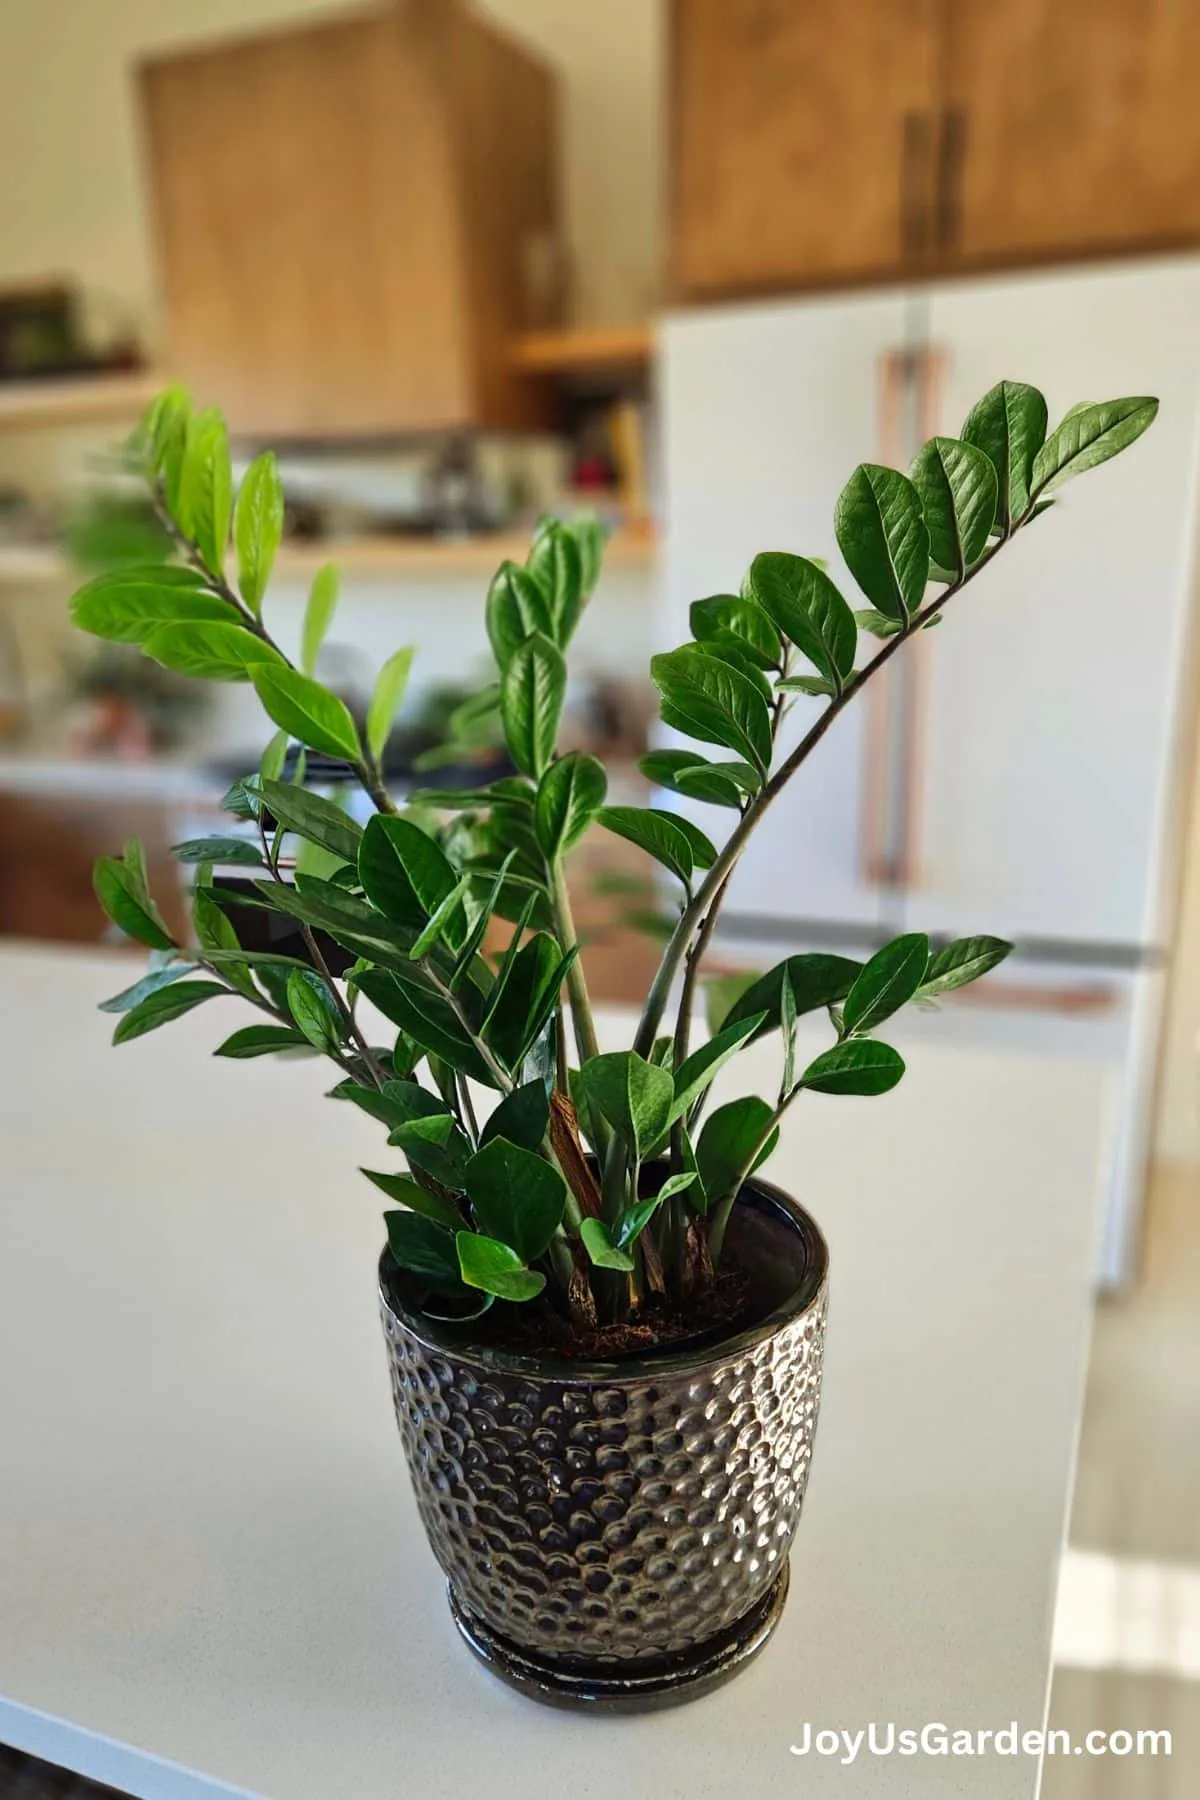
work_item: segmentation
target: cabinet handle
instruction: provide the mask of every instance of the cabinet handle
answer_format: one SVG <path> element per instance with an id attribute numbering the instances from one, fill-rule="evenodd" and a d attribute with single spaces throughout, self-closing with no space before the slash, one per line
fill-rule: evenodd
<path id="1" fill-rule="evenodd" d="M 902 256 L 907 260 L 920 261 L 926 256 L 929 246 L 929 212 L 927 201 L 931 169 L 932 135 L 930 115 L 924 110 L 912 109 L 905 112 L 902 124 L 902 144 L 900 164 L 900 215 Z"/>
<path id="2" fill-rule="evenodd" d="M 962 224 L 962 177 L 967 145 L 968 119 L 965 107 L 956 105 L 944 108 L 939 122 L 935 209 L 936 219 L 936 241 L 938 250 L 953 252 L 960 248 Z"/>

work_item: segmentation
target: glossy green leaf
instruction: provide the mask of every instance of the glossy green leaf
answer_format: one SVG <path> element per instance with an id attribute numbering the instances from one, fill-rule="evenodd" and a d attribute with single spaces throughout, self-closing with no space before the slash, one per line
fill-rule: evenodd
<path id="1" fill-rule="evenodd" d="M 489 1087 L 497 1086 L 496 1079 L 449 1002 L 437 993 L 424 991 L 404 984 L 393 973 L 380 969 L 371 969 L 356 976 L 357 984 L 368 999 L 424 1051 L 439 1057 L 453 1068 Z"/>
<path id="2" fill-rule="evenodd" d="M 715 1035 L 732 1018 L 733 1010 L 742 995 L 748 991 L 760 977 L 752 972 L 741 973 L 711 977 L 702 982 L 705 1006 L 705 1018 L 711 1036 Z"/>
<path id="3" fill-rule="evenodd" d="M 1006 958 L 1013 949 L 1012 944 L 995 937 L 977 936 L 957 940 L 936 951 L 931 957 L 924 977 L 914 996 L 918 999 L 931 999 L 942 993 L 964 986 L 984 975 Z"/>
<path id="4" fill-rule="evenodd" d="M 497 1138 L 507 1139 L 510 1143 L 530 1151 L 538 1150 L 546 1136 L 549 1125 L 549 1101 L 545 1085 L 541 1080 L 532 1080 L 515 1089 L 503 1098 L 483 1126 L 480 1136 L 480 1148 Z"/>
<path id="5" fill-rule="evenodd" d="M 780 668 L 782 660 L 782 646 L 778 631 L 756 596 L 720 594 L 693 602 L 689 610 L 689 623 L 694 638 L 702 642 L 720 642 L 731 639 L 763 670 Z"/>
<path id="6" fill-rule="evenodd" d="M 986 548 L 996 515 L 998 492 L 996 468 L 982 449 L 947 437 L 934 437 L 924 445 L 910 467 L 909 476 L 919 495 L 929 535 L 932 561 L 955 579 L 971 568 Z"/>
<path id="7" fill-rule="evenodd" d="M 394 1129 L 389 1136 L 389 1143 L 403 1151 L 413 1169 L 423 1171 L 448 1190 L 456 1191 L 462 1188 L 466 1169 L 471 1157 L 471 1145 L 450 1114 L 443 1112 L 434 1116 L 412 1119 Z"/>
<path id="8" fill-rule="evenodd" d="M 579 1236 L 592 1264 L 598 1267 L 629 1273 L 636 1267 L 635 1259 L 623 1248 L 616 1244 L 613 1229 L 600 1218 L 584 1217 L 580 1227 Z"/>
<path id="9" fill-rule="evenodd" d="M 485 1018 L 484 1035 L 492 1049 L 509 1069 L 516 1073 L 559 1000 L 563 980 L 573 957 L 564 960 L 554 939 L 544 933 L 537 933 L 516 951 L 493 988 Z"/>
<path id="10" fill-rule="evenodd" d="M 769 1156 L 778 1138 L 777 1126 L 763 1139 L 773 1117 L 773 1109 L 762 1097 L 751 1095 L 730 1101 L 713 1112 L 706 1121 L 696 1145 L 696 1158 L 701 1182 L 710 1204 L 732 1194 L 745 1176 Z"/>
<path id="11" fill-rule="evenodd" d="M 539 1272 L 525 1268 L 519 1256 L 505 1244 L 480 1233 L 460 1231 L 456 1239 L 461 1277 L 467 1284 L 500 1298 L 515 1302 L 527 1301 L 539 1295 L 545 1286 L 545 1277 Z"/>
<path id="12" fill-rule="evenodd" d="M 441 1292 L 454 1292 L 462 1286 L 454 1232 L 445 1226 L 411 1210 L 384 1213 L 391 1256 L 399 1267 L 414 1274 Z"/>
<path id="13" fill-rule="evenodd" d="M 876 609 L 892 619 L 903 620 L 920 606 L 929 574 L 929 537 L 918 493 L 909 480 L 893 469 L 867 463 L 856 469 L 837 501 L 834 530 L 844 559 L 856 581 Z"/>
<path id="14" fill-rule="evenodd" d="M 536 533 L 525 567 L 542 589 L 548 603 L 550 626 L 548 634 L 561 649 L 565 649 L 577 625 L 584 601 L 583 568 L 579 542 L 571 529 L 557 520 L 550 520 Z"/>
<path id="15" fill-rule="evenodd" d="M 607 532 L 593 511 L 588 508 L 572 519 L 569 526 L 579 549 L 581 564 L 583 598 L 585 603 L 595 590 L 602 568 Z"/>
<path id="16" fill-rule="evenodd" d="M 692 838 L 675 817 L 659 809 L 625 806 L 603 807 L 597 821 L 605 828 L 639 847 L 658 861 L 688 887 L 695 865 Z"/>
<path id="17" fill-rule="evenodd" d="M 201 980 L 179 981 L 154 992 L 122 1015 L 114 1031 L 112 1042 L 116 1045 L 135 1039 L 181 1016 L 209 999 L 227 995 L 229 990 L 217 982 Z"/>
<path id="18" fill-rule="evenodd" d="M 316 971 L 292 971 L 287 984 L 288 1008 L 299 1031 L 318 1050 L 331 1054 L 338 1048 L 345 1034 L 344 1024 L 328 986 Z"/>
<path id="19" fill-rule="evenodd" d="M 776 685 L 780 692 L 798 692 L 810 697 L 834 697 L 838 690 L 834 683 L 824 677 L 816 676 L 801 676 L 782 679 Z"/>
<path id="20" fill-rule="evenodd" d="M 411 646 L 396 651 L 382 666 L 376 679 L 367 711 L 366 732 L 368 747 L 372 758 L 377 764 L 381 759 L 406 690 L 415 652 Z"/>
<path id="21" fill-rule="evenodd" d="M 261 756 L 258 771 L 259 782 L 280 780 L 285 767 L 290 740 L 286 732 L 279 730 L 272 735 Z"/>
<path id="22" fill-rule="evenodd" d="M 662 717 L 666 723 L 692 737 L 733 749 L 764 775 L 769 767 L 772 747 L 771 720 L 767 701 L 749 676 L 717 658 L 704 654 L 697 646 L 689 646 L 651 658 L 651 675 L 662 696 Z"/>
<path id="23" fill-rule="evenodd" d="M 749 573 L 749 586 L 764 612 L 838 693 L 854 668 L 858 634 L 853 612 L 829 576 L 812 560 L 783 552 L 764 552 L 754 558 Z"/>
<path id="24" fill-rule="evenodd" d="M 720 1070 L 757 1031 L 764 1021 L 765 1015 L 750 1014 L 728 1026 L 687 1057 L 674 1076 L 674 1096 L 670 1111 L 672 1121 L 684 1115 L 702 1095 Z"/>
<path id="25" fill-rule="evenodd" d="M 141 643 L 160 626 L 183 623 L 236 625 L 240 615 L 228 601 L 208 591 L 197 571 L 172 565 L 127 568 L 95 577 L 73 595 L 69 609 L 75 626 L 108 641 Z"/>
<path id="26" fill-rule="evenodd" d="M 760 977 L 748 979 L 734 999 L 722 1022 L 724 1028 L 731 1028 L 747 1018 L 762 1014 L 764 1022 L 755 1029 L 755 1038 L 781 1027 L 784 979 L 786 975 L 796 1015 L 801 1015 L 844 1001 L 864 967 L 856 961 L 828 953 L 806 953 L 788 958 Z"/>
<path id="27" fill-rule="evenodd" d="M 1071 411 L 1050 435 L 1034 460 L 1030 491 L 1035 499 L 1049 489 L 1108 460 L 1126 448 L 1145 432 L 1157 416 L 1158 399 L 1142 396 L 1083 405 Z"/>
<path id="28" fill-rule="evenodd" d="M 321 753 L 352 763 L 360 761 L 361 752 L 354 721 L 343 701 L 304 674 L 286 667 L 259 665 L 252 670 L 251 677 L 261 702 L 272 721 L 300 742 Z"/>
<path id="29" fill-rule="evenodd" d="M 164 666 L 195 678 L 230 681 L 254 680 L 257 668 L 277 666 L 285 672 L 279 653 L 251 632 L 240 626 L 222 623 L 193 622 L 166 624 L 157 627 L 142 640 L 145 654 Z"/>
<path id="30" fill-rule="evenodd" d="M 548 863 L 563 857 L 583 835 L 602 809 L 607 792 L 607 779 L 602 765 L 592 756 L 577 750 L 557 759 L 545 770 L 538 787 L 534 813 L 537 841 Z"/>
<path id="31" fill-rule="evenodd" d="M 214 1055 L 235 1059 L 251 1059 L 270 1054 L 311 1050 L 308 1041 L 301 1033 L 280 1026 L 263 1024 L 245 1027 L 235 1032 L 216 1049 Z"/>
<path id="32" fill-rule="evenodd" d="M 612 1230 L 611 1240 L 617 1249 L 628 1250 L 636 1241 L 662 1203 L 680 1193 L 693 1189 L 700 1179 L 696 1170 L 686 1170 L 668 1177 L 656 1194 L 640 1199 L 623 1210 Z"/>
<path id="33" fill-rule="evenodd" d="M 561 1174 L 543 1157 L 502 1137 L 494 1137 L 469 1160 L 465 1173 L 465 1188 L 481 1231 L 511 1247 L 525 1264 L 544 1254 L 562 1220 L 567 1191 Z"/>
<path id="34" fill-rule="evenodd" d="M 302 623 L 300 665 L 305 674 L 312 676 L 316 668 L 320 652 L 336 611 L 340 592 L 340 573 L 336 564 L 329 562 L 319 568 L 312 581 Z"/>
<path id="35" fill-rule="evenodd" d="M 125 1013 L 155 992 L 187 976 L 192 972 L 195 965 L 181 961 L 168 963 L 164 967 L 153 969 L 135 983 L 100 1004 L 98 1010 L 108 1013 Z"/>
<path id="36" fill-rule="evenodd" d="M 222 572 L 230 531 L 233 506 L 232 472 L 226 428 L 219 411 L 211 407 L 193 415 L 188 424 L 179 489 L 179 523 L 185 534 L 193 540 L 208 570 L 218 575 Z"/>
<path id="37" fill-rule="evenodd" d="M 371 817 L 361 839 L 358 856 L 359 879 L 367 896 L 385 916 L 420 933 L 431 917 L 458 885 L 459 875 L 434 839 L 407 818 L 377 813 Z"/>
<path id="38" fill-rule="evenodd" d="M 411 1176 L 377 1171 L 362 1166 L 359 1171 L 390 1199 L 451 1232 L 462 1225 L 462 1216 L 451 1203 L 421 1187 Z"/>
<path id="39" fill-rule="evenodd" d="M 362 829 L 343 809 L 330 799 L 289 783 L 265 780 L 262 784 L 263 799 L 280 827 L 316 844 L 345 861 L 356 863 L 363 837 Z"/>
<path id="40" fill-rule="evenodd" d="M 874 608 L 856 610 L 854 616 L 860 630 L 882 640 L 890 639 L 904 629 L 902 621 L 888 617 Z"/>
<path id="41" fill-rule="evenodd" d="M 223 972 L 227 979 L 252 1001 L 258 1000 L 258 992 L 248 966 L 240 960 L 241 947 L 233 926 L 213 894 L 206 885 L 199 884 L 193 889 L 192 902 L 193 923 L 199 945 L 207 952 L 218 951 L 227 953 L 223 965 Z"/>
<path id="42" fill-rule="evenodd" d="M 805 1070 L 799 1085 L 805 1089 L 826 1094 L 871 1096 L 887 1092 L 898 1083 L 905 1071 L 903 1059 L 892 1047 L 876 1040 L 855 1040 L 836 1045 L 816 1058 Z"/>
<path id="43" fill-rule="evenodd" d="M 593 1057 L 580 1069 L 580 1083 L 587 1100 L 640 1159 L 665 1134 L 671 1119 L 676 1087 L 669 1071 L 628 1050 Z"/>
<path id="44" fill-rule="evenodd" d="M 456 884 L 438 904 L 431 915 L 428 923 L 419 934 L 409 953 L 411 961 L 422 961 L 443 939 L 455 945 L 462 937 L 465 915 L 463 909 L 471 888 L 471 875 L 467 873 L 460 876 Z"/>
<path id="45" fill-rule="evenodd" d="M 843 1010 L 845 1032 L 864 1033 L 889 1017 L 913 997 L 925 978 L 930 954 L 928 937 L 922 933 L 909 933 L 892 940 L 868 961 L 847 994 Z"/>
<path id="46" fill-rule="evenodd" d="M 238 492 L 234 521 L 234 537 L 238 558 L 239 586 L 243 599 L 256 615 L 260 615 L 274 561 L 282 540 L 285 508 L 283 491 L 274 454 L 268 451 L 255 458 L 247 470 Z"/>
<path id="47" fill-rule="evenodd" d="M 165 950 L 173 947 L 173 941 L 165 925 L 141 883 L 122 862 L 115 858 L 101 857 L 95 863 L 93 873 L 94 891 L 105 913 L 126 935 L 151 948 Z"/>
<path id="48" fill-rule="evenodd" d="M 263 868 L 263 858 L 257 845 L 247 839 L 221 836 L 215 836 L 185 841 L 171 847 L 171 856 L 184 864 L 219 863 Z"/>
<path id="49" fill-rule="evenodd" d="M 718 853 L 716 847 L 704 832 L 685 813 L 670 814 L 672 823 L 681 831 L 687 839 L 691 850 L 694 868 L 707 870 L 715 863 Z"/>
<path id="50" fill-rule="evenodd" d="M 443 1101 L 415 1082 L 403 1079 L 385 1082 L 382 1089 L 350 1080 L 339 1083 L 332 1091 L 332 1097 L 348 1100 L 391 1129 L 415 1118 L 439 1115 L 445 1110 Z"/>
<path id="51" fill-rule="evenodd" d="M 553 758 L 559 722 L 566 691 L 566 666 L 559 650 L 548 637 L 536 631 L 513 651 L 502 673 L 500 689 L 500 714 L 506 742 L 514 762 L 523 773 L 539 780 Z"/>
<path id="52" fill-rule="evenodd" d="M 502 673 L 519 647 L 530 637 L 539 634 L 554 641 L 554 619 L 549 599 L 543 585 L 532 572 L 511 561 L 505 561 L 490 584 L 486 605 L 486 626 L 496 661 Z"/>
<path id="53" fill-rule="evenodd" d="M 1047 424 L 1046 400 L 1037 389 L 1022 383 L 1004 380 L 998 383 L 973 407 L 960 432 L 962 441 L 981 450 L 993 464 L 998 480 L 997 525 L 1006 530 L 1010 523 L 1023 518 L 1029 507 L 1033 462 L 1045 439 Z"/>
<path id="54" fill-rule="evenodd" d="M 745 797 L 756 792 L 762 780 L 750 764 L 741 761 L 713 762 L 696 752 L 681 750 L 653 750 L 639 759 L 639 768 L 652 782 L 693 799 L 739 809 Z"/>

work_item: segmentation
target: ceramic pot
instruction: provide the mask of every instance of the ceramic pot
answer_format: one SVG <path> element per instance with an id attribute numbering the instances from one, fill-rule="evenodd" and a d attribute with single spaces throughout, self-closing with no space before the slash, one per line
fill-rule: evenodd
<path id="1" fill-rule="evenodd" d="M 536 1699 L 562 1705 L 637 1711 L 693 1698 L 726 1680 L 763 1647 L 779 1619 L 787 1590 L 789 1554 L 807 1482 L 820 1398 L 828 1277 L 828 1248 L 810 1216 L 780 1190 L 757 1182 L 746 1189 L 731 1218 L 726 1242 L 751 1279 L 755 1323 L 725 1339 L 600 1363 L 555 1362 L 471 1342 L 470 1327 L 430 1322 L 404 1303 L 403 1280 L 385 1252 L 381 1265 L 381 1297 L 396 1412 L 424 1528 L 446 1576 L 454 1622 L 472 1650 L 500 1676 Z"/>

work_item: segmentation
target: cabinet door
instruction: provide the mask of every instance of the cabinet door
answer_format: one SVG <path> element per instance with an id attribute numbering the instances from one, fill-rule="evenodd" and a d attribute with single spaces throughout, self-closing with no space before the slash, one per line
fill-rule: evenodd
<path id="1" fill-rule="evenodd" d="M 917 743 L 922 780 L 909 916 L 914 926 L 1131 947 L 1163 941 L 1172 885 L 1164 865 L 1171 842 L 1172 788 L 1181 752 L 1181 700 L 1186 681 L 1200 410 L 1200 259 L 1182 258 L 1091 272 L 1003 278 L 936 289 L 932 305 L 932 334 L 946 354 L 940 430 L 956 434 L 970 405 L 999 378 L 1027 379 L 1047 395 L 1052 423 L 1075 401 L 1141 393 L 1161 395 L 1160 416 L 1145 436 L 1114 462 L 1065 485 L 1051 510 L 1033 522 L 948 609 L 941 626 L 908 647 L 928 657 L 924 726 Z"/>
<path id="2" fill-rule="evenodd" d="M 948 99 L 939 130 L 939 253 L 943 260 L 977 263 L 1040 259 L 1136 245 L 1168 246 L 1197 241 L 1200 225 L 1200 6 L 1181 0 L 1150 6 L 1141 0 L 956 0 L 946 11 Z"/>
<path id="3" fill-rule="evenodd" d="M 919 253 L 928 218 L 932 171 L 935 46 L 934 0 L 807 0 L 674 0 L 672 15 L 674 281 L 681 296 L 698 297 L 868 277 L 896 270 Z"/>
<path id="4" fill-rule="evenodd" d="M 837 551 L 832 523 L 837 495 L 855 463 L 880 455 L 882 378 L 904 336 L 907 309 L 897 294 L 700 310 L 668 318 L 661 332 L 666 515 L 666 645 L 687 640 L 689 603 L 713 593 L 735 591 L 756 552 L 772 549 L 825 557 L 847 593 L 856 592 Z M 885 898 L 871 867 L 868 769 L 873 738 L 869 711 L 848 708 L 748 843 L 731 890 L 725 918 L 870 924 L 879 919 Z M 821 702 L 799 697 L 787 728 L 789 744 L 818 716 Z M 721 838 L 735 817 L 730 810 L 705 806 L 693 814 L 707 832 Z"/>

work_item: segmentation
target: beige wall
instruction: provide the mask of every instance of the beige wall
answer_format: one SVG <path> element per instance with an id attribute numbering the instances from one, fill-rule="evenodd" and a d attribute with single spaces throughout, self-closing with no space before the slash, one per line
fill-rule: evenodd
<path id="1" fill-rule="evenodd" d="M 0 283 L 58 274 L 76 275 L 97 299 L 99 314 L 154 319 L 154 279 L 130 72 L 134 60 L 150 52 L 269 24 L 353 9 L 361 0 L 0 0 Z M 541 52 L 559 69 L 564 85 L 564 189 L 580 316 L 589 322 L 644 316 L 656 296 L 660 168 L 657 94 L 662 59 L 658 0 L 489 0 L 485 11 Z"/>
<path id="2" fill-rule="evenodd" d="M 1193 778 L 1189 810 L 1186 816 L 1185 862 L 1175 949 L 1172 963 L 1159 1079 L 1159 1102 L 1155 1148 L 1157 1155 L 1165 1161 L 1200 1167 L 1200 763 Z"/>

